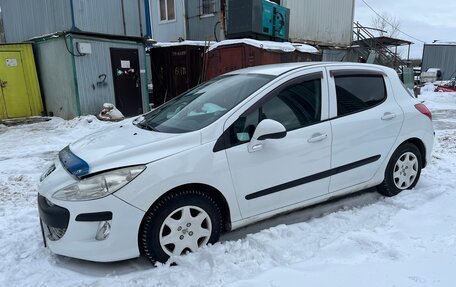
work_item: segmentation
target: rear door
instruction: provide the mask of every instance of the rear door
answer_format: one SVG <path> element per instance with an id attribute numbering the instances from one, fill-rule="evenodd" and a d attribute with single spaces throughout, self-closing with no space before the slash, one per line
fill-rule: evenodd
<path id="1" fill-rule="evenodd" d="M 324 121 L 328 118 L 327 84 L 325 76 L 322 69 L 313 69 L 304 73 L 291 77 L 284 83 L 266 95 L 246 110 L 225 132 L 229 138 L 228 148 L 225 150 L 229 164 L 233 182 L 243 217 L 246 218 L 302 202 L 328 193 L 329 178 L 325 173 L 330 167 L 331 130 L 329 121 Z M 287 136 L 281 139 L 269 139 L 263 141 L 263 149 L 249 152 L 248 145 L 258 123 L 264 119 L 270 119 L 275 120 L 283 124 L 287 130 Z"/>
<path id="2" fill-rule="evenodd" d="M 349 66 L 343 67 L 328 68 L 328 74 L 330 94 L 330 112 L 332 133 L 333 137 L 331 169 L 335 172 L 331 175 L 330 192 L 337 191 L 370 180 L 373 176 L 390 151 L 399 133 L 403 120 L 403 114 L 401 109 L 395 101 L 388 76 L 382 71 L 371 67 L 361 70 Z"/>

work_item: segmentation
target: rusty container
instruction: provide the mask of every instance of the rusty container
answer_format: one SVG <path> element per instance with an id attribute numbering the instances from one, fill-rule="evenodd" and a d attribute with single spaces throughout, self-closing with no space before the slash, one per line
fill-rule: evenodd
<path id="1" fill-rule="evenodd" d="M 225 73 L 240 69 L 254 66 L 270 64 L 296 62 L 317 61 L 321 61 L 321 54 L 317 54 L 305 53 L 297 51 L 289 52 L 274 50 L 268 50 L 243 43 L 220 46 L 206 53 L 204 63 L 205 61 L 204 70 L 205 80 L 208 80 Z"/>
<path id="2" fill-rule="evenodd" d="M 205 50 L 205 46 L 187 45 L 174 45 L 162 47 L 153 47 L 149 50 L 151 62 L 152 78 L 152 82 L 153 86 L 151 102 L 154 107 L 158 107 L 165 102 L 194 87 L 203 80 L 202 74 L 203 56 Z"/>

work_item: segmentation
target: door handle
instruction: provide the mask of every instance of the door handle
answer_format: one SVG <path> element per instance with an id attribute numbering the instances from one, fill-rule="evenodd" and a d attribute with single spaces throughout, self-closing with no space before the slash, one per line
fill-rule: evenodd
<path id="1" fill-rule="evenodd" d="M 308 139 L 308 143 L 314 143 L 319 142 L 324 140 L 328 137 L 327 134 L 317 133 L 315 135 L 314 133 L 310 139 Z"/>
<path id="2" fill-rule="evenodd" d="M 396 117 L 396 115 L 395 114 L 390 112 L 386 112 L 381 118 L 383 120 L 390 120 Z"/>
<path id="3" fill-rule="evenodd" d="M 263 149 L 263 144 L 261 142 L 257 142 L 255 143 L 250 143 L 248 146 L 248 152 L 251 153 L 256 152 Z"/>

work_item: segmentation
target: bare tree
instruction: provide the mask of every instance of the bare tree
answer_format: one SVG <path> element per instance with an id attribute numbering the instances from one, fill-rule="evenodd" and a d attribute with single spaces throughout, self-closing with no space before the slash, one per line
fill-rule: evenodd
<path id="1" fill-rule="evenodd" d="M 393 16 L 385 12 L 380 15 L 378 15 L 372 19 L 372 25 L 377 29 L 384 31 L 386 31 L 387 35 L 384 32 L 378 31 L 379 36 L 386 36 L 390 37 L 394 38 L 398 36 L 399 32 L 400 27 L 401 29 L 401 24 L 399 20 Z"/>

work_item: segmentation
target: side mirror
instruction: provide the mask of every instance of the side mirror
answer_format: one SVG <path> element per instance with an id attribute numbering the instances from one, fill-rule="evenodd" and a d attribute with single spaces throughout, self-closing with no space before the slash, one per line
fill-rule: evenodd
<path id="1" fill-rule="evenodd" d="M 248 147 L 249 152 L 254 152 L 262 149 L 263 145 L 262 141 L 268 139 L 280 139 L 285 137 L 287 133 L 285 127 L 280 123 L 274 120 L 269 119 L 265 119 L 260 122 L 257 126 L 254 133 L 251 141 Z"/>

